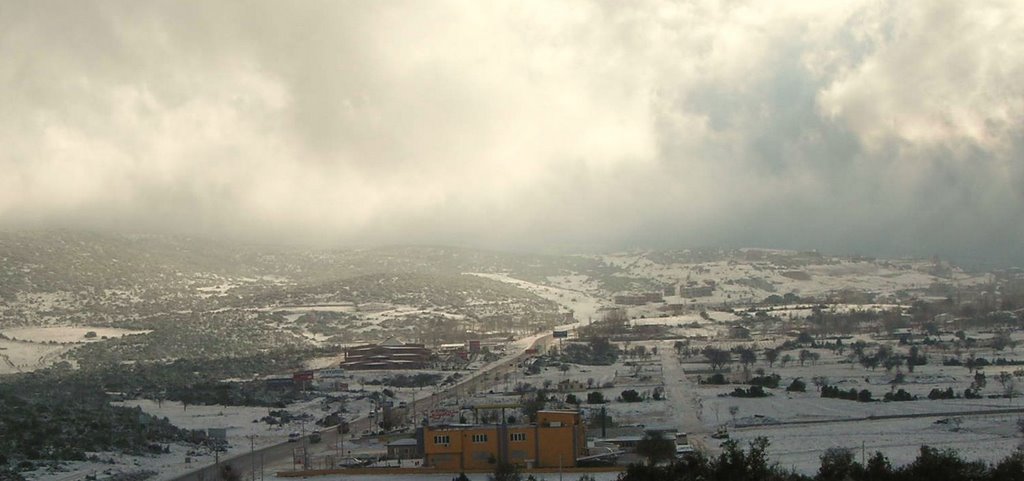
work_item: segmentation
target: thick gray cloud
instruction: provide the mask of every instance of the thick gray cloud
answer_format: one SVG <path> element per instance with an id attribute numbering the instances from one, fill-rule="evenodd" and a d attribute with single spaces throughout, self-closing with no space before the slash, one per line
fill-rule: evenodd
<path id="1" fill-rule="evenodd" d="M 0 225 L 86 227 L 187 233 L 274 241 L 332 243 L 450 243 L 493 247 L 751 245 L 876 253 L 942 254 L 981 259 L 1024 259 L 1024 10 L 1019 2 L 715 2 L 336 2 L 20 2 L 0 0 Z"/>

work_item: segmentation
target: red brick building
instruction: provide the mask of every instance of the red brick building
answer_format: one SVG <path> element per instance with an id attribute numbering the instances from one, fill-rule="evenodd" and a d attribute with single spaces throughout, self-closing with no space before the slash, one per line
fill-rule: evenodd
<path id="1" fill-rule="evenodd" d="M 402 369 L 422 369 L 428 366 L 432 352 L 422 344 L 399 343 L 392 338 L 380 344 L 371 344 L 353 347 L 345 349 L 345 360 L 341 363 L 341 367 L 352 370 L 379 370 Z"/>

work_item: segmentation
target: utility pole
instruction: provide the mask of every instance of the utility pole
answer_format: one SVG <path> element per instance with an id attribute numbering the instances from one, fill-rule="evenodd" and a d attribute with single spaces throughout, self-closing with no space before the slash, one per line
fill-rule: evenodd
<path id="1" fill-rule="evenodd" d="M 219 451 L 215 448 L 213 448 L 214 453 L 215 457 L 215 474 L 214 472 L 215 479 L 217 479 L 221 478 L 221 471 L 219 463 Z"/>
<path id="2" fill-rule="evenodd" d="M 301 421 L 302 438 L 303 446 L 303 470 L 309 470 L 309 464 L 308 445 L 305 428 L 305 421 L 303 418 Z"/>
<path id="3" fill-rule="evenodd" d="M 251 471 L 251 480 L 255 481 L 255 462 L 256 464 L 254 453 L 254 441 L 257 436 L 254 432 L 247 437 L 250 441 L 251 447 L 250 451 Z"/>
<path id="4" fill-rule="evenodd" d="M 606 420 L 607 422 L 606 408 L 602 405 L 601 412 L 601 434 L 602 438 L 607 438 L 606 431 Z"/>
<path id="5" fill-rule="evenodd" d="M 346 419 L 342 418 L 338 427 L 338 439 L 335 440 L 334 447 L 335 452 L 337 453 L 338 459 L 337 463 L 341 463 L 341 456 L 345 451 L 345 434 L 342 428 L 345 424 L 345 420 Z"/>

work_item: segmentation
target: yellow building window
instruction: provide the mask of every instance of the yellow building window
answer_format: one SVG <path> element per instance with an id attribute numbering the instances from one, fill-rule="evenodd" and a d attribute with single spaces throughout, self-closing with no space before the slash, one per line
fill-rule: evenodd
<path id="1" fill-rule="evenodd" d="M 487 442 L 488 438 L 487 434 L 474 434 L 471 439 L 473 443 L 483 443 Z"/>
<path id="2" fill-rule="evenodd" d="M 526 441 L 526 433 L 511 433 L 510 436 L 510 440 L 514 442 L 519 441 Z"/>
<path id="3" fill-rule="evenodd" d="M 450 436 L 448 435 L 435 435 L 434 438 L 434 444 L 439 445 L 446 445 L 450 444 Z"/>

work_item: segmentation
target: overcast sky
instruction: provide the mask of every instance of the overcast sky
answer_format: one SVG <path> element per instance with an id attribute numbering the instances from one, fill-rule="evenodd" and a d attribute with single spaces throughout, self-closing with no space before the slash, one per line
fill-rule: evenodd
<path id="1" fill-rule="evenodd" d="M 965 258 L 1024 260 L 1024 5 L 1019 1 L 716 2 L 522 1 L 81 2 L 0 0 L 0 227 L 64 227 L 176 233 L 276 242 L 333 244 L 434 243 L 522 249 L 706 246 L 760 246 L 871 254 L 940 254 Z"/>

